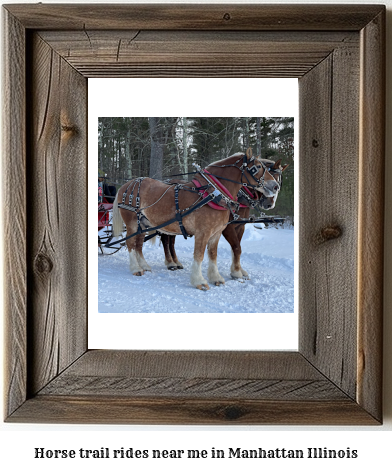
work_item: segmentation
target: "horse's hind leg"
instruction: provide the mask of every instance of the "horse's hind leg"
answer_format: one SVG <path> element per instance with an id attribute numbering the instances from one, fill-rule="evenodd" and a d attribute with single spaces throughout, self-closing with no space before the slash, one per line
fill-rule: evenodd
<path id="1" fill-rule="evenodd" d="M 130 270 L 133 275 L 138 276 L 142 276 L 144 273 L 144 269 L 140 265 L 137 256 L 137 237 L 141 236 L 135 236 L 125 241 L 126 242 L 129 254 L 129 258 Z M 125 215 L 127 231 L 127 235 L 131 235 L 137 231 L 137 225 L 136 216 L 130 215 Z"/>
<path id="2" fill-rule="evenodd" d="M 232 279 L 247 278 L 249 273 L 242 269 L 240 260 L 241 254 L 241 248 L 240 241 L 242 237 L 243 231 L 243 226 L 237 226 L 240 228 L 236 229 L 234 228 L 235 224 L 229 224 L 223 232 L 223 235 L 230 245 L 232 252 L 232 262 L 230 272 Z"/>
<path id="3" fill-rule="evenodd" d="M 217 286 L 224 285 L 226 280 L 222 277 L 219 273 L 217 266 L 217 249 L 221 233 L 222 232 L 218 232 L 209 239 L 208 244 L 208 255 L 209 259 L 208 274 L 208 278 L 210 282 Z"/>
<path id="4" fill-rule="evenodd" d="M 174 248 L 174 241 L 173 244 L 171 243 L 172 239 L 175 240 L 175 236 L 171 236 L 166 234 L 161 234 L 161 241 L 163 245 L 165 256 L 165 265 L 167 266 L 168 270 L 177 270 L 177 265 L 173 259 L 171 251 L 171 246 L 172 244 Z"/>
<path id="5" fill-rule="evenodd" d="M 194 259 L 192 264 L 191 273 L 191 285 L 201 290 L 209 290 L 209 286 L 207 282 L 204 278 L 201 271 L 202 262 L 204 257 L 204 254 L 208 239 L 202 234 L 195 234 Z"/>
<path id="6" fill-rule="evenodd" d="M 175 249 L 175 242 L 176 236 L 172 235 L 174 236 L 169 236 L 169 248 L 172 260 L 173 260 L 176 265 L 177 269 L 183 269 L 183 266 L 179 261 L 176 254 Z"/>
<path id="7" fill-rule="evenodd" d="M 136 242 L 135 246 L 136 250 L 136 258 L 140 268 L 144 271 L 151 271 L 151 268 L 146 261 L 143 254 L 142 249 L 144 241 L 144 234 L 140 234 L 136 236 Z"/>
<path id="8" fill-rule="evenodd" d="M 242 273 L 242 277 L 245 279 L 250 279 L 248 272 L 242 268 L 240 261 L 241 249 L 241 242 L 245 229 L 245 225 L 239 225 L 236 229 L 236 233 L 238 241 L 239 249 L 239 256 L 238 260 L 240 268 Z"/>
<path id="9" fill-rule="evenodd" d="M 129 255 L 129 260 L 130 270 L 133 275 L 138 276 L 142 276 L 144 273 L 144 271 L 142 267 L 141 268 L 137 259 L 136 248 L 136 238 L 134 237 L 132 238 L 127 240 L 127 244 Z"/>

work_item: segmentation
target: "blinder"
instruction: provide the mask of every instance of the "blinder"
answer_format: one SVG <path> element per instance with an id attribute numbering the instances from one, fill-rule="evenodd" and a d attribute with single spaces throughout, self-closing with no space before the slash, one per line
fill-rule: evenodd
<path id="1" fill-rule="evenodd" d="M 271 167 L 267 168 L 261 161 L 261 165 L 264 169 L 263 175 L 259 179 L 256 176 L 260 169 L 254 164 L 249 167 L 248 159 L 246 154 L 244 154 L 243 159 L 243 163 L 241 167 L 242 170 L 246 169 L 252 177 L 262 189 L 262 191 L 266 197 L 271 197 L 281 190 L 282 182 L 282 173 L 280 169 L 275 169 Z M 270 174 L 273 179 L 267 181 L 264 179 L 266 171 Z M 272 175 L 278 174 L 278 180 Z M 274 189 L 277 184 L 278 190 Z M 271 185 L 268 181 L 272 181 Z"/>

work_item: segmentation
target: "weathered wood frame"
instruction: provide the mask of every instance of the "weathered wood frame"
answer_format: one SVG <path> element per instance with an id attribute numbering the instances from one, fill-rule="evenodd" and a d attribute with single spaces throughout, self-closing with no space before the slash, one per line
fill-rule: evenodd
<path id="1" fill-rule="evenodd" d="M 3 190 L 4 194 L 6 367 L 5 372 L 5 419 L 12 422 L 99 423 L 262 424 L 378 424 L 382 422 L 382 367 L 383 206 L 385 6 L 374 5 L 109 5 L 16 5 L 3 7 L 4 32 L 4 152 Z M 87 350 L 87 78 L 96 76 L 203 77 L 298 77 L 300 89 L 300 296 L 299 352 L 165 352 Z M 77 209 L 80 231 L 73 229 Z"/>

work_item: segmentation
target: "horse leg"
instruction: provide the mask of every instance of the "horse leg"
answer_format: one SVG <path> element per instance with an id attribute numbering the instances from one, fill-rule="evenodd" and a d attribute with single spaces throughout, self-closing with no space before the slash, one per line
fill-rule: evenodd
<path id="1" fill-rule="evenodd" d="M 146 261 L 143 254 L 142 249 L 144 241 L 144 234 L 140 234 L 136 236 L 135 251 L 136 249 L 136 258 L 140 268 L 144 271 L 152 271 L 151 268 Z"/>
<path id="2" fill-rule="evenodd" d="M 232 262 L 230 272 L 232 278 L 235 279 L 243 278 L 244 277 L 240 262 L 241 250 L 240 240 L 238 237 L 238 233 L 236 228 L 235 230 L 235 224 L 230 224 L 223 230 L 223 235 L 230 245 L 232 252 Z M 242 239 L 242 233 L 241 236 Z"/>
<path id="3" fill-rule="evenodd" d="M 195 234 L 194 258 L 191 269 L 191 284 L 198 289 L 203 290 L 209 290 L 209 286 L 207 282 L 202 275 L 201 268 L 205 250 L 208 240 L 208 235 L 207 237 L 203 234 Z"/>
<path id="4" fill-rule="evenodd" d="M 169 248 L 172 259 L 176 265 L 176 268 L 179 269 L 183 269 L 183 266 L 179 261 L 176 254 L 174 245 L 176 236 L 172 235 L 174 236 L 169 236 Z"/>
<path id="5" fill-rule="evenodd" d="M 245 229 L 245 225 L 239 225 L 236 229 L 237 238 L 239 243 L 240 250 L 240 254 L 241 256 L 241 242 Z M 243 269 L 240 262 L 240 257 L 239 258 L 239 263 L 242 274 L 242 277 L 245 279 L 250 279 L 248 272 Z"/>
<path id="6" fill-rule="evenodd" d="M 137 239 L 138 235 L 126 240 L 126 242 L 129 254 L 129 260 L 130 270 L 133 275 L 137 276 L 141 276 L 144 274 L 144 270 L 140 265 L 137 258 L 137 253 L 136 249 L 137 245 Z M 131 215 L 126 215 L 126 221 L 127 235 L 131 235 L 137 231 L 137 225 L 136 216 Z"/>
<path id="7" fill-rule="evenodd" d="M 208 271 L 207 276 L 208 274 L 208 280 L 216 286 L 225 285 L 225 280 L 219 273 L 217 265 L 217 249 L 221 233 L 222 232 L 217 232 L 209 239 L 208 244 L 208 252 L 209 262 Z"/>
<path id="8" fill-rule="evenodd" d="M 177 270 L 177 266 L 172 257 L 170 246 L 172 238 L 176 239 L 175 238 L 175 236 L 171 236 L 166 234 L 161 234 L 161 240 L 163 247 L 165 255 L 165 266 L 166 264 L 168 270 L 173 270 L 171 271 Z"/>

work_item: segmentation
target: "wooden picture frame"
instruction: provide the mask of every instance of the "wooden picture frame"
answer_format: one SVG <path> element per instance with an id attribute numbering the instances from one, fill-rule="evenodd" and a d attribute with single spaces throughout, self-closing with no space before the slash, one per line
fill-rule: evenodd
<path id="1" fill-rule="evenodd" d="M 385 6 L 375 5 L 83 5 L 3 5 L 4 33 L 4 143 L 3 190 L 4 194 L 6 367 L 5 372 L 5 420 L 11 422 L 75 423 L 372 425 L 382 423 L 383 178 L 385 94 Z M 299 77 L 300 111 L 300 203 L 299 310 L 300 328 L 298 352 L 189 352 L 87 350 L 87 95 L 88 77 Z"/>

